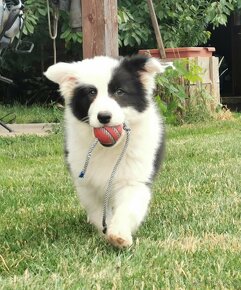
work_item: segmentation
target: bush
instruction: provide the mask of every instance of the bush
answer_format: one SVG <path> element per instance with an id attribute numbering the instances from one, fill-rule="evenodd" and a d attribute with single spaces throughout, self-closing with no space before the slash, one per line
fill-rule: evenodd
<path id="1" fill-rule="evenodd" d="M 175 60 L 174 62 L 175 69 L 167 69 L 164 74 L 158 76 L 156 80 L 157 84 L 157 88 L 155 96 L 157 104 L 167 123 L 176 125 L 186 123 L 192 123 L 207 120 L 212 118 L 214 112 L 211 111 L 212 96 L 208 94 L 206 90 L 200 85 L 202 81 L 202 68 L 195 63 L 195 61 L 184 59 Z M 190 83 L 197 83 L 195 90 L 190 93 L 189 86 Z"/>

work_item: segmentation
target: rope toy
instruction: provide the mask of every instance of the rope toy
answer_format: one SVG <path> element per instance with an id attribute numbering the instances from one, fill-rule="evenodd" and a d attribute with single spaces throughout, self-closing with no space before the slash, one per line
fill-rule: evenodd
<path id="1" fill-rule="evenodd" d="M 112 186 L 114 178 L 120 164 L 123 157 L 126 152 L 129 142 L 129 140 L 131 129 L 127 127 L 125 123 L 123 125 L 123 129 L 126 133 L 126 138 L 124 146 L 114 166 L 108 182 L 104 197 L 103 209 L 102 222 L 103 229 L 103 233 L 106 234 L 107 230 L 107 222 L 106 224 L 107 213 L 109 202 L 111 191 Z M 84 178 L 85 174 L 87 170 L 88 166 L 92 153 L 99 142 L 103 145 L 105 146 L 109 146 L 111 145 L 102 144 L 102 138 L 101 141 L 97 138 L 99 134 L 95 135 L 95 139 L 92 145 L 91 145 L 87 154 L 86 160 L 84 166 L 79 175 L 80 178 Z M 116 129 L 119 133 L 114 132 L 120 137 L 121 133 L 120 127 L 122 127 L 121 125 L 119 126 L 115 126 L 119 128 L 117 129 Z M 116 143 L 117 140 L 114 140 L 114 142 L 112 145 Z M 109 127 L 107 128 L 111 128 L 113 127 Z"/>

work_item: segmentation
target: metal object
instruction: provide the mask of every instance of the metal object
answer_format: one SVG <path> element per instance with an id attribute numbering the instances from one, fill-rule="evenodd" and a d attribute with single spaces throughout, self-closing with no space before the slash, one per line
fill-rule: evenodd
<path id="1" fill-rule="evenodd" d="M 9 120 L 7 121 L 10 122 L 11 122 L 16 119 L 16 115 L 13 113 L 9 113 L 5 115 L 6 116 L 1 117 L 0 122 L 0 126 L 4 127 L 4 128 L 10 132 L 14 132 L 7 124 L 6 126 L 6 121 L 3 120 L 6 119 L 6 117 L 13 115 L 11 119 L 11 116 Z"/>

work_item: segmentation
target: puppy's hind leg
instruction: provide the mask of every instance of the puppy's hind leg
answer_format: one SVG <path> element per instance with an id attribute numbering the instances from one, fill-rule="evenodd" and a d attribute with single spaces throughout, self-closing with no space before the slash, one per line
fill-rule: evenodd
<path id="1" fill-rule="evenodd" d="M 139 183 L 134 185 L 129 185 L 125 187 L 121 190 L 116 193 L 114 203 L 113 215 L 108 226 L 107 233 L 107 238 L 110 243 L 117 247 L 122 248 L 130 246 L 133 242 L 132 238 L 132 234 L 136 231 L 144 219 L 147 211 L 151 196 L 150 188 L 143 183 Z"/>

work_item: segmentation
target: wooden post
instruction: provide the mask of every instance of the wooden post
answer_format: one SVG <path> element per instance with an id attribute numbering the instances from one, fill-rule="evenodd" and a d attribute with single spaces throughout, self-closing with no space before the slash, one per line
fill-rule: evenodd
<path id="1" fill-rule="evenodd" d="M 99 55 L 104 55 L 108 56 L 117 57 L 118 55 L 118 31 L 117 8 L 117 0 L 82 0 L 82 16 L 83 38 L 83 58 L 90 58 Z"/>
<path id="2" fill-rule="evenodd" d="M 158 48 L 159 49 L 161 58 L 164 59 L 166 58 L 166 55 L 164 46 L 160 31 L 154 7 L 152 0 L 147 0 L 149 10 L 151 18 L 153 29 L 154 27 L 154 30 L 157 42 Z"/>

